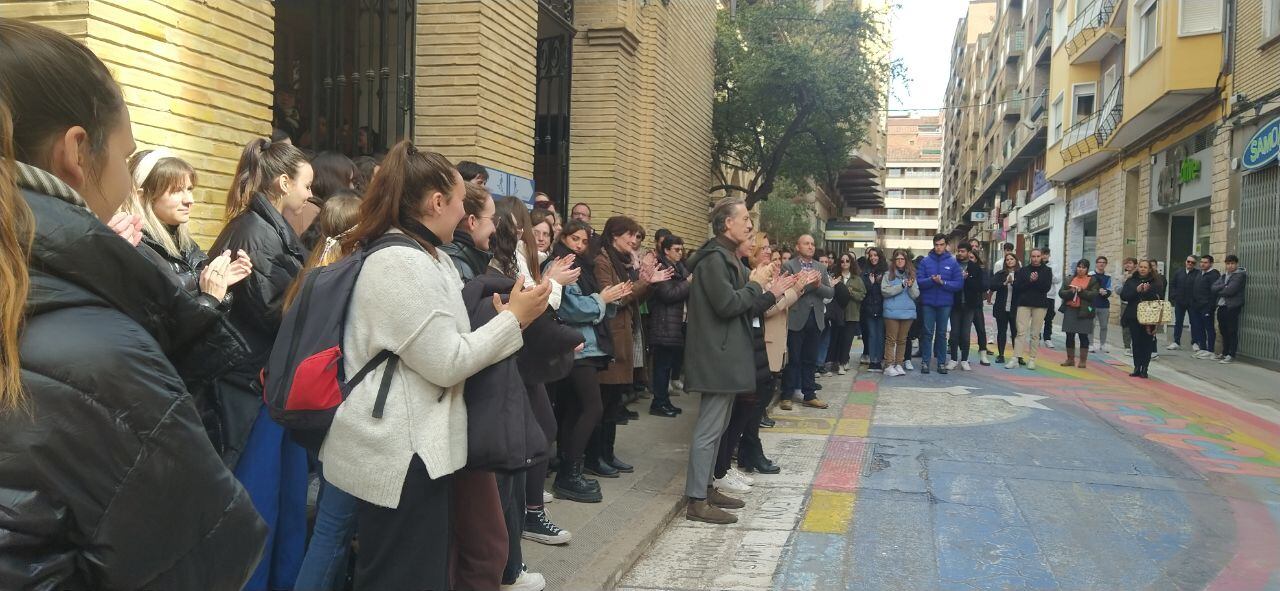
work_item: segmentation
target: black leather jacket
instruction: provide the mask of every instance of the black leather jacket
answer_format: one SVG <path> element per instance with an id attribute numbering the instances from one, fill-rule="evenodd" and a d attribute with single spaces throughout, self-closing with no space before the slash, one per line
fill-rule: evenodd
<path id="1" fill-rule="evenodd" d="M 680 347 L 684 346 L 685 332 L 685 304 L 688 299 L 690 290 L 689 273 L 683 262 L 672 264 L 666 257 L 659 254 L 658 258 L 660 263 L 673 269 L 673 274 L 670 280 L 653 284 L 651 297 L 648 301 L 649 343 L 653 345 Z"/>
<path id="2" fill-rule="evenodd" d="M 262 550 L 267 530 L 247 495 L 210 444 L 173 360 L 185 365 L 195 342 L 206 342 L 206 328 L 191 320 L 209 313 L 82 207 L 43 194 L 23 193 L 35 216 L 36 235 L 32 250 L 29 316 L 20 340 L 22 379 L 27 392 L 25 408 L 0 414 L 0 560 L 0 589 L 238 589 L 249 578 Z"/>

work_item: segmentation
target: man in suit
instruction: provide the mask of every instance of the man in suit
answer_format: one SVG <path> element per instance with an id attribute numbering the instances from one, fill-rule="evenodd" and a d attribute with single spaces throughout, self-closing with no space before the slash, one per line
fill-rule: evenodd
<path id="1" fill-rule="evenodd" d="M 820 336 L 825 325 L 825 301 L 834 297 L 834 289 L 825 268 L 814 258 L 815 248 L 814 238 L 806 233 L 797 240 L 794 257 L 783 265 L 783 274 L 798 274 L 805 270 L 814 269 L 819 271 L 813 282 L 803 286 L 797 286 L 801 294 L 799 300 L 788 310 L 788 363 L 784 369 L 782 401 L 779 408 L 790 410 L 792 398 L 798 395 L 802 397 L 802 404 L 816 408 L 827 408 L 828 404 L 818 399 L 816 377 Z"/>

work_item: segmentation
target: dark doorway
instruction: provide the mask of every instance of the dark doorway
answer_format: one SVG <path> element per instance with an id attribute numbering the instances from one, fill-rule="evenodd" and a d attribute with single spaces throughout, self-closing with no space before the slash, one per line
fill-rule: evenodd
<path id="1" fill-rule="evenodd" d="M 416 0 L 276 0 L 276 9 L 273 126 L 287 133 L 298 147 L 315 151 L 335 150 L 352 157 L 382 152 L 401 139 L 411 137 L 413 116 L 413 47 Z"/>
<path id="2" fill-rule="evenodd" d="M 560 212 L 567 212 L 569 193 L 570 106 L 573 38 L 576 32 L 573 26 L 573 0 L 539 0 L 536 109 L 534 147 L 534 180 L 536 190 L 547 194 Z"/>

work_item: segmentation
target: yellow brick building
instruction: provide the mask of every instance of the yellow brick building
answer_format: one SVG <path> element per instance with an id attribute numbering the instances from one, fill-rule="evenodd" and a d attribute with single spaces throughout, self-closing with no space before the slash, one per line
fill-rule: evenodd
<path id="1" fill-rule="evenodd" d="M 221 228 L 224 197 L 243 144 L 283 126 L 302 148 L 369 155 L 405 137 L 457 160 L 473 160 L 493 170 L 498 192 L 530 197 L 535 185 L 564 206 L 581 201 L 592 205 L 597 226 L 615 213 L 634 216 L 651 231 L 663 226 L 696 241 L 706 235 L 707 188 L 711 185 L 710 159 L 715 3 L 600 0 L 221 0 L 16 0 L 0 3 L 0 16 L 34 21 L 70 34 L 85 43 L 106 62 L 122 85 L 140 147 L 167 146 L 191 161 L 200 174 L 194 230 L 208 244 Z"/>

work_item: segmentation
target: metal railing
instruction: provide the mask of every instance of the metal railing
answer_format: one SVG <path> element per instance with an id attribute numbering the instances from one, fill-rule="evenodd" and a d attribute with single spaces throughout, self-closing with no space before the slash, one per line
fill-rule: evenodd
<path id="1" fill-rule="evenodd" d="M 1047 38 L 1051 30 L 1052 20 L 1052 10 L 1047 10 L 1040 16 L 1040 20 L 1033 43 L 1034 46 L 1039 47 Z"/>
<path id="2" fill-rule="evenodd" d="M 1118 79 L 1116 83 L 1110 90 L 1100 111 L 1101 116 L 1098 131 L 1098 141 L 1100 146 L 1106 143 L 1121 123 L 1123 115 L 1123 105 L 1121 88 L 1121 83 Z"/>
<path id="3" fill-rule="evenodd" d="M 1094 0 L 1080 12 L 1078 16 L 1073 20 L 1068 29 L 1067 40 L 1067 54 L 1073 56 L 1090 42 L 1093 37 L 1086 39 L 1081 34 L 1105 26 L 1109 21 L 1115 7 L 1115 0 Z"/>
<path id="4" fill-rule="evenodd" d="M 1047 91 L 1038 95 L 1031 103 L 1028 118 L 1032 120 L 1037 120 L 1044 114 L 1046 109 Z"/>

